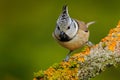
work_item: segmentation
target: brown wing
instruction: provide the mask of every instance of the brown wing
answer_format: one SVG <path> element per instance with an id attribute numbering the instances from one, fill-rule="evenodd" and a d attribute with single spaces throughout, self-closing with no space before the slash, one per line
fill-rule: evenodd
<path id="1" fill-rule="evenodd" d="M 81 29 L 86 32 L 88 32 L 88 29 L 86 24 L 82 21 L 80 21 L 76 20 L 77 24 L 78 22 L 79 29 Z"/>

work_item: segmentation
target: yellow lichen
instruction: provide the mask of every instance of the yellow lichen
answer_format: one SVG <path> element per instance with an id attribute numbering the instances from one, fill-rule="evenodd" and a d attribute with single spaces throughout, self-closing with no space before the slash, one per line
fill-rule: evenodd
<path id="1" fill-rule="evenodd" d="M 114 51 L 115 50 L 116 42 L 114 41 L 112 42 L 108 45 L 108 49 L 112 51 Z"/>
<path id="2" fill-rule="evenodd" d="M 115 42 L 120 41 L 120 22 L 119 20 L 118 26 L 115 28 L 110 30 L 108 36 L 102 39 L 101 42 L 105 42 L 105 43 L 109 50 L 114 51 L 117 43 Z"/>

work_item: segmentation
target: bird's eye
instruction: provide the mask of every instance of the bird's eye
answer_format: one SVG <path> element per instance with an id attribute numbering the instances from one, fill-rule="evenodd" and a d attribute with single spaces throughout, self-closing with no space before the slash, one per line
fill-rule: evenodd
<path id="1" fill-rule="evenodd" d="M 57 29 L 60 30 L 60 27 L 58 25 Z"/>
<path id="2" fill-rule="evenodd" d="M 70 29 L 70 27 L 69 25 L 67 29 Z"/>

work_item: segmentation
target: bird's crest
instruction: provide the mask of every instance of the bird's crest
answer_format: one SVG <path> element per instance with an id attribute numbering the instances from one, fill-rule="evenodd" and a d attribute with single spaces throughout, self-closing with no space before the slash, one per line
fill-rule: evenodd
<path id="1" fill-rule="evenodd" d="M 71 21 L 68 11 L 68 6 L 66 5 L 64 5 L 62 9 L 62 12 L 57 21 L 58 24 L 62 26 L 69 25 Z"/>
<path id="2" fill-rule="evenodd" d="M 64 14 L 68 13 L 68 6 L 66 5 L 64 5 L 62 9 L 62 13 Z"/>

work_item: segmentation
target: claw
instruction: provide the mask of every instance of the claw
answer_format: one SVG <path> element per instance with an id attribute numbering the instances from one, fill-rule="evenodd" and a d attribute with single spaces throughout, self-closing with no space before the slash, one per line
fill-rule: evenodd
<path id="1" fill-rule="evenodd" d="M 86 44 L 90 47 L 94 45 L 91 41 L 88 41 Z"/>
<path id="2" fill-rule="evenodd" d="M 67 62 L 68 62 L 68 61 L 70 57 L 70 56 L 67 55 L 65 59 L 62 61 Z"/>
<path id="3" fill-rule="evenodd" d="M 65 59 L 62 61 L 68 62 L 69 59 L 72 52 L 71 50 L 67 55 Z"/>

